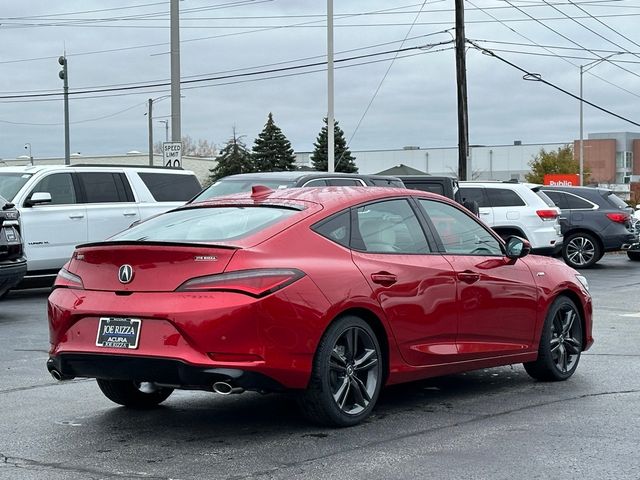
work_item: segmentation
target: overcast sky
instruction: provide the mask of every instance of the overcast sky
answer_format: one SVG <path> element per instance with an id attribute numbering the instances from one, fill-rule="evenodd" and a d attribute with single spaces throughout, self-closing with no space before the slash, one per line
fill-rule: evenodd
<path id="1" fill-rule="evenodd" d="M 319 0 L 184 0 L 180 2 L 182 81 L 225 76 L 229 78 L 182 85 L 182 134 L 223 145 L 236 130 L 250 146 L 271 112 L 296 151 L 311 151 L 327 110 L 325 65 L 247 76 L 243 74 L 286 67 L 297 67 L 326 60 L 326 2 Z M 166 82 L 170 79 L 169 31 L 169 1 L 125 0 L 22 0 L 18 2 L 3 1 L 0 11 L 0 98 L 0 150 L 0 158 L 14 158 L 25 153 L 24 144 L 30 142 L 34 157 L 64 156 L 63 103 L 60 96 L 6 99 L 10 96 L 62 92 L 57 57 L 67 49 L 70 92 Z M 335 63 L 335 114 L 354 150 L 400 148 L 407 145 L 432 147 L 457 146 L 455 54 L 448 43 L 453 39 L 454 0 L 428 1 L 335 1 L 335 60 L 364 55 L 368 57 Z M 579 90 L 579 66 L 596 62 L 584 75 L 584 99 L 640 124 L 640 0 L 474 0 L 466 2 L 466 36 L 512 63 L 575 95 Z M 467 53 L 470 143 L 487 145 L 570 141 L 579 136 L 579 101 L 543 83 L 523 80 L 522 72 L 471 47 Z M 168 95 L 169 86 L 143 89 L 70 96 L 71 151 L 88 155 L 117 154 L 132 150 L 147 151 L 147 99 Z M 639 127 L 586 105 L 585 132 L 640 131 Z M 164 141 L 164 121 L 170 117 L 170 99 L 157 99 L 154 111 L 154 139 Z M 401 53 L 389 53 L 401 48 L 410 49 Z M 597 61 L 616 52 L 608 61 Z"/>

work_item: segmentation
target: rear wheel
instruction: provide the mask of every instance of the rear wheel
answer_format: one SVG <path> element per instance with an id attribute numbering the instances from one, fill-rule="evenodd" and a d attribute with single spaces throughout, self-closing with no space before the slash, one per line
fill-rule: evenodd
<path id="1" fill-rule="evenodd" d="M 142 409 L 154 407 L 168 398 L 174 390 L 172 388 L 160 387 L 153 383 L 147 382 L 138 382 L 118 380 L 97 379 L 98 386 L 105 396 L 115 403 L 129 407 Z"/>
<path id="2" fill-rule="evenodd" d="M 382 355 L 378 339 L 369 325 L 363 319 L 353 316 L 345 316 L 332 324 L 325 333 L 318 347 L 314 361 L 312 374 L 308 388 L 298 397 L 298 402 L 304 415 L 314 422 L 331 426 L 349 426 L 357 424 L 369 416 L 377 401 L 383 380 Z"/>
<path id="3" fill-rule="evenodd" d="M 588 268 L 594 265 L 602 256 L 602 250 L 599 243 L 594 236 L 588 233 L 580 232 L 569 235 L 566 239 L 562 248 L 563 258 L 568 265 L 574 268 Z"/>
<path id="4" fill-rule="evenodd" d="M 536 379 L 546 381 L 558 381 L 568 379 L 574 372 L 577 367 L 582 350 L 582 320 L 579 312 L 574 302 L 566 296 L 560 296 L 552 303 L 545 320 L 539 346 L 538 357 L 536 361 L 524 363 L 524 367 L 528 374 Z"/>

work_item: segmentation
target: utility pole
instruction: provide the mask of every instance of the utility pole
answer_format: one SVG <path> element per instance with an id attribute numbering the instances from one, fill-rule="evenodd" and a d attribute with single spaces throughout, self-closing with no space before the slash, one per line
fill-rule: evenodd
<path id="1" fill-rule="evenodd" d="M 466 68 L 466 43 L 464 17 L 464 0 L 455 0 L 456 32 L 455 38 L 456 52 L 457 94 L 458 128 L 458 143 L 459 147 L 458 158 L 458 176 L 459 180 L 467 180 L 467 172 L 469 160 L 468 117 L 467 91 Z"/>
<path id="2" fill-rule="evenodd" d="M 153 149 L 153 99 L 149 97 L 148 102 L 148 136 L 149 148 L 148 152 L 149 166 L 153 166 L 154 162 Z"/>
<path id="3" fill-rule="evenodd" d="M 64 104 L 64 121 L 65 143 L 65 165 L 70 165 L 70 150 L 69 127 L 69 114 L 68 91 L 68 74 L 66 54 L 59 57 L 58 62 L 62 67 L 62 69 L 59 73 L 59 78 L 63 80 Z"/>
<path id="4" fill-rule="evenodd" d="M 179 0 L 171 0 L 170 7 L 171 67 L 171 120 L 172 142 L 181 142 L 181 104 L 180 81 L 180 57 L 179 22 Z"/>
<path id="5" fill-rule="evenodd" d="M 327 0 L 327 79 L 328 83 L 327 87 L 328 93 L 327 133 L 327 150 L 328 172 L 335 172 L 335 150 L 334 127 L 335 122 L 334 115 L 334 55 L 333 32 L 333 0 Z"/>
<path id="6" fill-rule="evenodd" d="M 169 121 L 167 120 L 159 120 L 159 123 L 163 123 L 165 127 L 165 141 L 168 142 L 169 140 Z"/>

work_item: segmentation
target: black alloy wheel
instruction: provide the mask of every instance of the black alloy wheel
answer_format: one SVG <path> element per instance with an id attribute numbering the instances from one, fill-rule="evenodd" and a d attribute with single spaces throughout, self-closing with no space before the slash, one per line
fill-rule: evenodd
<path id="1" fill-rule="evenodd" d="M 552 304 L 546 317 L 539 347 L 538 360 L 523 364 L 528 374 L 539 380 L 552 381 L 566 380 L 574 373 L 577 367 L 583 347 L 582 332 L 582 320 L 579 312 L 574 302 L 565 296 L 560 296 Z"/>
<path id="2" fill-rule="evenodd" d="M 574 268 L 588 268 L 594 265 L 602 256 L 600 245 L 593 235 L 586 233 L 575 233 L 565 238 L 562 250 L 562 254 L 565 261 L 568 265 Z"/>
<path id="3" fill-rule="evenodd" d="M 298 399 L 304 414 L 316 423 L 333 426 L 352 426 L 364 420 L 371 412 L 377 400 L 383 381 L 382 355 L 378 340 L 370 326 L 363 320 L 357 317 L 345 316 L 335 322 L 330 326 L 320 342 L 316 355 L 311 379 L 308 388 Z"/>
<path id="4" fill-rule="evenodd" d="M 128 407 L 142 409 L 155 407 L 169 397 L 173 391 L 173 388 L 161 387 L 151 382 L 138 382 L 123 380 L 118 380 L 96 379 L 99 387 L 105 396 L 115 403 Z"/>

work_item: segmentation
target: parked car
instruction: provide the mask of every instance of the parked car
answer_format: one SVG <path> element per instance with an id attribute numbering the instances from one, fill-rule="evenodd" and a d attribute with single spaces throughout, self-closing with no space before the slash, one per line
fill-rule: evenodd
<path id="1" fill-rule="evenodd" d="M 513 182 L 460 182 L 460 192 L 463 202 L 476 201 L 479 207 L 480 218 L 504 239 L 514 235 L 527 239 L 531 244 L 534 253 L 544 255 L 555 255 L 561 251 L 563 238 L 559 220 L 560 210 L 541 190 L 541 185 Z"/>
<path id="2" fill-rule="evenodd" d="M 479 217 L 479 205 L 474 201 L 463 201 L 460 192 L 459 183 L 456 178 L 444 176 L 434 176 L 426 174 L 422 175 L 401 175 L 397 177 L 404 183 L 406 188 L 430 192 L 439 194 L 456 201 Z"/>
<path id="3" fill-rule="evenodd" d="M 20 282 L 26 273 L 26 264 L 20 232 L 19 217 L 19 212 L 9 201 L 0 196 L 0 299 L 4 298 L 8 291 Z"/>
<path id="4" fill-rule="evenodd" d="M 568 187 L 544 186 L 543 191 L 562 211 L 561 221 L 563 229 L 564 239 L 562 254 L 567 264 L 575 268 L 588 268 L 593 266 L 601 259 L 605 252 L 624 250 L 628 249 L 635 240 L 635 236 L 631 229 L 631 215 L 632 209 L 614 193 L 607 189 L 586 187 Z"/>
<path id="5" fill-rule="evenodd" d="M 528 241 L 512 236 L 505 242 L 469 211 L 439 195 L 402 189 L 338 187 L 273 190 L 255 186 L 251 192 L 185 206 L 148 220 L 103 242 L 80 245 L 58 276 L 49 300 L 50 354 L 47 366 L 54 378 L 61 380 L 77 377 L 95 378 L 103 394 L 116 403 L 132 407 L 151 407 L 165 400 L 175 388 L 213 391 L 223 395 L 245 391 L 295 391 L 303 412 L 315 422 L 338 426 L 356 425 L 372 413 L 382 386 L 481 368 L 523 362 L 527 373 L 540 380 L 565 380 L 575 372 L 581 353 L 592 344 L 592 304 L 585 278 L 559 260 L 528 255 L 530 246 Z"/>
<path id="6" fill-rule="evenodd" d="M 183 204 L 200 190 L 200 184 L 192 172 L 179 169 L 121 166 L 84 166 L 80 165 L 64 166 L 48 166 L 0 167 L 0 194 L 16 205 L 21 214 L 22 232 L 27 260 L 27 270 L 26 281 L 52 283 L 58 271 L 70 257 L 76 244 L 102 240 L 128 227 L 134 222 L 154 215 Z"/>
<path id="7" fill-rule="evenodd" d="M 283 171 L 281 172 L 263 172 L 231 175 L 220 179 L 194 197 L 189 203 L 197 202 L 220 196 L 244 192 L 249 192 L 254 185 L 261 185 L 275 190 L 279 189 L 297 187 L 346 186 L 380 186 L 404 188 L 402 181 L 395 177 L 380 175 L 369 175 L 354 173 L 349 173 L 309 171 Z"/>

